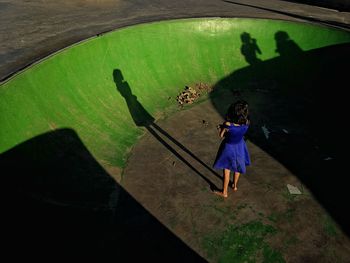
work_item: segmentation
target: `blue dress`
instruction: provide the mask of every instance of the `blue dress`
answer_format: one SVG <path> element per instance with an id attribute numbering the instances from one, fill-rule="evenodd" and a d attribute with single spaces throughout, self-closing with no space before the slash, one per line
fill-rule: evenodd
<path id="1" fill-rule="evenodd" d="M 229 126 L 225 125 L 224 127 L 229 130 L 225 132 L 225 137 L 219 148 L 216 159 L 214 163 L 214 169 L 228 169 L 235 172 L 244 173 L 246 172 L 246 166 L 250 164 L 250 158 L 246 144 L 244 140 L 244 135 L 247 131 L 250 125 L 244 125 L 236 126 L 231 123 Z"/>

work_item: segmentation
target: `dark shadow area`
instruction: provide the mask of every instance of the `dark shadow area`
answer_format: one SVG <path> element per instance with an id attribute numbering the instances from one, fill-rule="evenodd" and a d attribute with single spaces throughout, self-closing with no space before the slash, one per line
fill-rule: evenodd
<path id="1" fill-rule="evenodd" d="M 321 24 L 323 24 L 329 26 L 345 28 L 350 28 L 349 24 L 340 22 L 327 20 L 323 19 L 314 18 L 314 17 L 300 15 L 286 11 L 282 11 L 274 9 L 267 8 L 259 6 L 232 1 L 224 0 L 221 1 L 226 2 L 232 4 L 250 7 L 258 9 L 276 13 L 277 14 L 286 15 L 294 18 L 301 19 L 306 20 L 304 21 L 315 22 Z"/>
<path id="2" fill-rule="evenodd" d="M 245 58 L 246 62 L 251 65 L 253 65 L 260 62 L 261 61 L 258 57 L 257 59 L 257 54 L 262 54 L 262 53 L 259 47 L 258 47 L 256 39 L 251 37 L 249 33 L 245 32 L 244 31 L 241 35 L 241 43 L 242 41 L 241 49 L 241 53 Z"/>
<path id="3" fill-rule="evenodd" d="M 276 48 L 275 52 L 276 52 L 282 57 L 292 57 L 296 56 L 296 58 L 301 55 L 302 49 L 291 39 L 290 38 L 287 32 L 283 31 L 279 31 L 274 34 L 276 44 Z"/>
<path id="4" fill-rule="evenodd" d="M 344 12 L 349 12 L 350 10 L 350 1 L 346 0 L 330 0 L 326 1 L 322 0 L 282 0 L 282 1 L 298 3 L 323 7 L 327 8 L 334 9 Z"/>
<path id="5" fill-rule="evenodd" d="M 123 96 L 125 100 L 130 113 L 134 121 L 137 126 L 144 127 L 162 144 L 172 153 L 180 160 L 185 164 L 203 179 L 207 182 L 212 190 L 217 189 L 217 187 L 205 176 L 199 171 L 188 161 L 180 154 L 166 141 L 159 135 L 161 134 L 169 140 L 180 148 L 190 156 L 217 177 L 222 178 L 215 171 L 189 150 L 165 131 L 154 122 L 155 120 L 147 111 L 132 92 L 130 87 L 127 81 L 125 81 L 121 71 L 118 69 L 113 70 L 113 76 L 116 87 L 118 92 Z"/>
<path id="6" fill-rule="evenodd" d="M 0 155 L 0 163 L 2 178 L 2 191 L 4 195 L 2 213 L 2 219 L 4 231 L 2 232 L 3 250 L 10 254 L 11 258 L 36 259 L 69 258 L 73 255 L 80 258 L 107 258 L 117 262 L 149 261 L 164 262 L 204 262 L 204 260 L 158 221 L 118 184 L 109 175 L 90 153 L 73 130 L 67 129 L 62 129 L 35 137 L 15 147 Z"/>
<path id="7" fill-rule="evenodd" d="M 325 47 L 305 52 L 288 36 L 287 32 L 280 31 L 275 33 L 276 51 L 281 56 L 236 71 L 217 83 L 214 90 L 211 94 L 212 103 L 222 116 L 231 102 L 241 97 L 250 103 L 251 113 L 251 127 L 247 135 L 248 139 L 266 152 L 292 172 L 307 186 L 318 201 L 344 230 L 346 234 L 350 237 L 350 216 L 347 209 L 349 197 L 347 168 L 345 163 L 341 161 L 346 153 L 347 129 L 344 125 L 348 119 L 347 109 L 348 99 L 345 95 L 349 81 L 348 77 L 350 65 L 350 44 L 343 44 Z M 263 126 L 267 128 L 270 133 L 267 139 L 264 133 Z"/>

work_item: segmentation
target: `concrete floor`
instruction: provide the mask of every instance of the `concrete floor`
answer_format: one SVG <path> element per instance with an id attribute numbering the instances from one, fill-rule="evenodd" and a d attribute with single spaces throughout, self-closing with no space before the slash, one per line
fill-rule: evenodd
<path id="1" fill-rule="evenodd" d="M 211 100 L 207 100 L 194 106 L 187 107 L 147 128 L 148 132 L 133 149 L 124 172 L 121 184 L 133 197 L 190 247 L 209 262 L 244 262 L 245 255 L 253 258 L 255 262 L 284 262 L 274 257 L 266 258 L 261 256 L 263 246 L 267 246 L 287 262 L 347 262 L 350 257 L 350 241 L 346 234 L 319 202 L 315 184 L 309 184 L 299 175 L 304 164 L 298 163 L 300 170 L 296 171 L 290 166 L 284 166 L 280 155 L 276 158 L 268 153 L 265 147 L 275 145 L 297 162 L 299 153 L 292 148 L 290 144 L 298 144 L 298 151 L 308 154 L 311 167 L 315 164 L 311 156 L 321 159 L 319 151 L 310 148 L 302 127 L 297 124 L 285 124 L 284 129 L 289 133 L 283 132 L 282 127 L 270 126 L 274 131 L 269 139 L 262 138 L 266 143 L 257 142 L 257 137 L 261 132 L 262 121 L 269 119 L 269 125 L 275 122 L 281 124 L 288 108 L 281 109 L 277 116 L 264 115 L 270 110 L 275 110 L 275 104 L 266 103 L 272 96 L 273 91 L 262 92 L 258 91 L 246 91 L 239 96 L 232 96 L 232 92 L 225 92 Z M 220 107 L 227 108 L 230 102 L 241 97 L 248 101 L 253 112 L 250 139 L 248 135 L 247 145 L 252 159 L 252 164 L 240 179 L 237 192 L 230 191 L 227 199 L 214 195 L 212 189 L 222 189 L 222 171 L 211 169 L 221 141 L 217 133 L 216 125 L 224 121 L 214 103 L 220 103 Z M 248 226 L 256 222 L 274 227 L 276 232 L 263 238 L 257 249 L 250 248 L 251 241 L 237 240 L 242 226 Z M 291 195 L 287 189 L 287 183 L 301 189 L 302 195 Z M 288 105 L 287 98 L 274 98 L 274 103 Z M 247 236 L 258 236 L 260 233 L 252 231 L 243 232 Z M 228 246 L 220 241 L 234 239 Z M 232 233 L 228 230 L 233 227 L 238 228 Z M 323 175 L 314 175 L 322 181 Z M 242 245 L 240 253 L 237 244 Z M 325 197 L 327 191 L 322 191 Z M 301 144 L 300 139 L 306 140 Z"/>

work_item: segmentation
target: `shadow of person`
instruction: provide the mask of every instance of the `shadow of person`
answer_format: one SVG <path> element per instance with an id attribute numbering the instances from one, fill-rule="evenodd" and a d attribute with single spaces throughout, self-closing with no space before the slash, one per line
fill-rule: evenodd
<path id="1" fill-rule="evenodd" d="M 287 32 L 283 31 L 277 31 L 274 36 L 276 43 L 276 49 L 275 51 L 282 57 L 293 57 L 293 56 L 302 54 L 302 49 L 291 39 L 290 38 Z"/>
<path id="2" fill-rule="evenodd" d="M 131 89 L 128 83 L 124 79 L 122 73 L 119 69 L 115 69 L 113 72 L 113 76 L 117 89 L 119 92 L 124 98 L 127 104 L 130 113 L 133 119 L 133 120 L 137 126 L 142 126 L 147 127 L 151 125 L 155 120 L 147 111 L 137 99 L 137 98 L 133 93 L 132 95 Z"/>
<path id="3" fill-rule="evenodd" d="M 256 39 L 252 38 L 251 37 L 249 33 L 245 32 L 244 31 L 241 35 L 241 37 L 242 45 L 240 50 L 242 55 L 244 56 L 246 61 L 251 65 L 255 64 L 261 61 L 258 57 L 257 59 L 257 52 L 258 54 L 262 54 L 262 53 L 259 47 L 258 47 Z"/>
<path id="4" fill-rule="evenodd" d="M 164 139 L 159 135 L 159 133 L 166 137 L 169 140 L 176 145 L 181 149 L 206 168 L 213 174 L 218 177 L 221 178 L 217 173 L 195 155 L 189 150 L 160 127 L 155 123 L 155 120 L 152 115 L 148 113 L 148 112 L 138 100 L 136 96 L 132 92 L 130 87 L 127 81 L 125 81 L 122 73 L 120 69 L 114 69 L 113 74 L 113 78 L 116 85 L 118 91 L 124 98 L 127 104 L 127 106 L 135 124 L 140 127 L 144 127 L 161 143 L 171 152 L 179 159 L 196 173 L 203 179 L 208 183 L 211 189 L 217 189 L 215 185 L 199 171 L 188 161 L 181 155 Z"/>

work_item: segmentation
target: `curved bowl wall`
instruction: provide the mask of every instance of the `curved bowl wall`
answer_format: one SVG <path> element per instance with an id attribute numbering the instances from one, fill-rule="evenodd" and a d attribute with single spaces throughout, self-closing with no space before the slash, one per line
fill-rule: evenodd
<path id="1" fill-rule="evenodd" d="M 320 48 L 350 42 L 350 34 L 344 31 L 306 24 L 264 19 L 248 19 L 204 18 L 167 21 L 133 26 L 98 36 L 69 47 L 35 64 L 3 83 L 0 88 L 0 154 L 36 136 L 55 130 L 66 128 L 74 130 L 87 148 L 100 163 L 108 166 L 123 167 L 126 161 L 127 153 L 142 132 L 132 118 L 122 93 L 117 87 L 125 85 L 149 113 L 156 118 L 176 104 L 174 98 L 185 86 L 198 81 L 210 83 L 215 83 L 236 71 L 247 66 L 250 59 L 243 56 L 241 49 L 244 33 L 248 33 L 251 38 L 255 38 L 262 52 L 259 58 L 265 61 L 282 55 L 276 52 L 276 33 L 283 30 L 304 52 Z M 288 73 L 288 64 L 284 70 Z"/>

